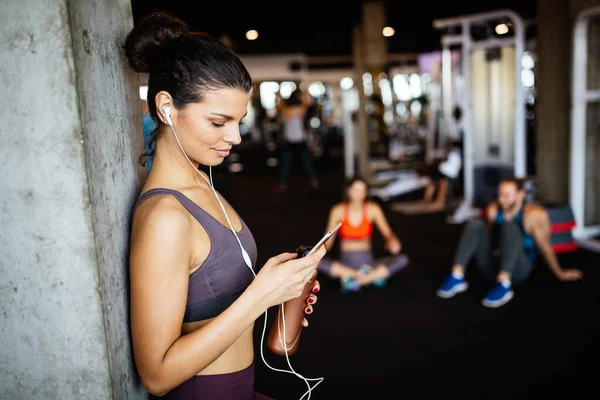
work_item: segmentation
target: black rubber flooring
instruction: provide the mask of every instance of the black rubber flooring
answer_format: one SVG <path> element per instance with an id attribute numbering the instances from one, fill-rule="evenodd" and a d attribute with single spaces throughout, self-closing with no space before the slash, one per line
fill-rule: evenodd
<path id="1" fill-rule="evenodd" d="M 293 369 L 309 378 L 325 377 L 310 399 L 478 399 L 525 399 L 540 397 L 576 399 L 600 398 L 597 384 L 600 329 L 600 255 L 583 250 L 560 256 L 562 266 L 580 268 L 586 276 L 578 283 L 560 283 L 543 264 L 536 268 L 528 282 L 516 289 L 514 299 L 502 308 L 486 309 L 479 303 L 491 284 L 480 279 L 473 268 L 467 275 L 471 286 L 467 292 L 446 300 L 436 297 L 435 292 L 451 265 L 454 251 L 462 227 L 446 224 L 443 215 L 405 216 L 389 210 L 382 204 L 392 227 L 402 241 L 412 264 L 381 288 L 367 288 L 357 293 L 341 293 L 337 282 L 320 277 L 322 289 L 314 313 L 309 318 L 311 326 L 303 331 L 300 352 L 291 358 Z M 265 151 L 250 148 L 240 152 L 245 170 L 235 176 L 215 175 L 215 184 L 249 225 L 258 244 L 260 266 L 272 255 L 295 249 L 300 244 L 314 244 L 323 234 L 330 206 L 340 199 L 343 180 L 341 159 L 335 157 L 317 165 L 324 189 L 319 193 L 310 193 L 307 177 L 296 167 L 286 196 L 271 193 L 277 169 L 265 167 Z M 292 375 L 271 371 L 261 361 L 259 350 L 263 319 L 256 324 L 256 390 L 279 400 L 299 399 L 306 390 L 304 382 Z M 274 367 L 287 369 L 286 360 L 265 350 L 267 361 Z M 382 239 L 376 234 L 374 238 L 375 253 L 382 253 Z M 274 308 L 269 311 L 269 326 L 275 312 Z M 338 250 L 336 245 L 329 256 L 335 256 Z"/>

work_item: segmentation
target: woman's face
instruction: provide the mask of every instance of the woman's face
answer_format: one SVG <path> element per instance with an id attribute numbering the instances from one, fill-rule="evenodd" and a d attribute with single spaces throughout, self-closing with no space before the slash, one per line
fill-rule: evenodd
<path id="1" fill-rule="evenodd" d="M 360 181 L 356 181 L 349 187 L 347 192 L 349 200 L 352 202 L 362 202 L 366 200 L 367 194 L 367 186 L 364 182 Z"/>
<path id="2" fill-rule="evenodd" d="M 232 147 L 241 142 L 239 124 L 246 114 L 250 94 L 237 89 L 226 88 L 207 92 L 202 102 L 189 104 L 185 108 L 177 110 L 177 120 L 175 128 L 181 144 L 189 158 L 197 163 L 208 166 L 215 166 L 221 164 L 228 155 Z"/>

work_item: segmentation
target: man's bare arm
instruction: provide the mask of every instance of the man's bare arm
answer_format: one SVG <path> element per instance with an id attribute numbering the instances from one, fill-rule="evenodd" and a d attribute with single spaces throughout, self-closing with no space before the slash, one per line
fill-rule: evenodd
<path id="1" fill-rule="evenodd" d="M 582 276 L 580 271 L 575 269 L 567 270 L 562 269 L 554 252 L 551 245 L 551 223 L 547 212 L 542 209 L 536 209 L 531 211 L 527 216 L 531 231 L 532 234 L 540 251 L 544 257 L 549 267 L 556 277 L 563 281 L 579 280 Z"/>

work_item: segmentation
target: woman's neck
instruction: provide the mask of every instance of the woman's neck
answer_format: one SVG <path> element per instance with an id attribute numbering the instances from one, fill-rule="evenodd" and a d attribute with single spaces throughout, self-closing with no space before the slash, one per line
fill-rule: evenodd
<path id="1" fill-rule="evenodd" d="M 176 142 L 173 138 L 164 135 L 159 138 L 156 144 L 156 150 L 152 160 L 151 177 L 153 181 L 159 182 L 163 185 L 175 188 L 199 187 L 208 187 L 208 183 L 202 176 L 208 178 L 203 172 L 199 171 L 195 165 L 199 165 L 192 160 L 188 161 Z"/>
<path id="2" fill-rule="evenodd" d="M 347 203 L 350 209 L 362 209 L 365 203 L 364 201 L 348 201 L 348 203 Z"/>

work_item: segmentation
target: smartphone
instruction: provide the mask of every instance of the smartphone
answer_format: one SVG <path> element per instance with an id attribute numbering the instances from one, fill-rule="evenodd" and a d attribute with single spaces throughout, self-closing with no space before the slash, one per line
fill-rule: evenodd
<path id="1" fill-rule="evenodd" d="M 343 224 L 340 222 L 336 225 L 322 237 L 316 245 L 311 249 L 307 255 L 308 256 L 310 255 L 319 249 L 321 245 L 327 241 L 341 226 Z"/>

